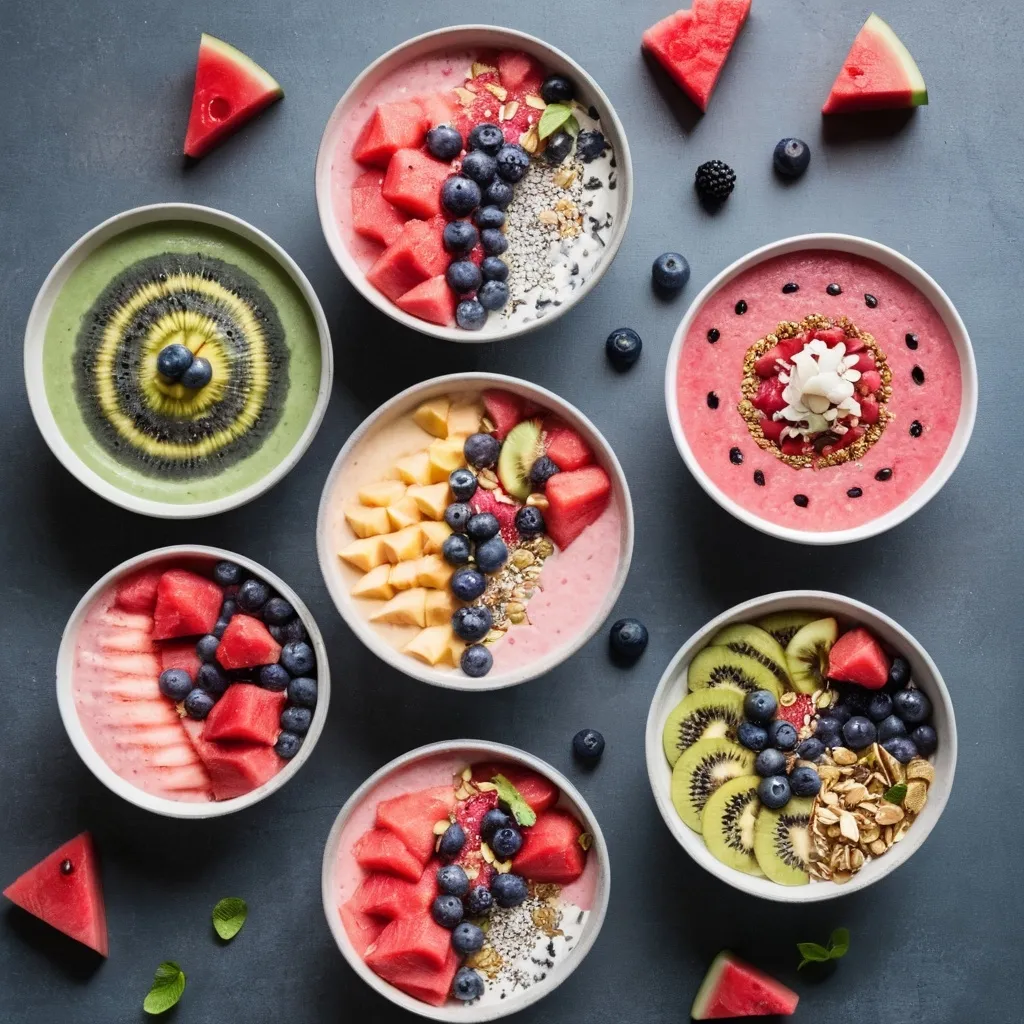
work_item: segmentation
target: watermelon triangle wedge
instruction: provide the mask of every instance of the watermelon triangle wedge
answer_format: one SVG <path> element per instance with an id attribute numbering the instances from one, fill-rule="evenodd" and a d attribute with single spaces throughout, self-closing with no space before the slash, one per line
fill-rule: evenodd
<path id="1" fill-rule="evenodd" d="M 185 156 L 200 158 L 258 113 L 283 96 L 283 90 L 277 81 L 250 58 L 228 43 L 205 33 L 201 37 L 191 109 L 184 147 Z"/>
<path id="2" fill-rule="evenodd" d="M 789 988 L 727 951 L 722 951 L 713 961 L 699 989 L 691 1010 L 692 1020 L 703 1020 L 760 1016 L 787 1016 L 793 1014 L 799 1002 L 799 996 Z"/>
<path id="3" fill-rule="evenodd" d="M 3 895 L 21 908 L 105 957 L 109 954 L 105 909 L 96 853 L 89 832 L 84 832 L 63 845 L 21 876 L 4 890 Z"/>
<path id="4" fill-rule="evenodd" d="M 927 89 L 918 66 L 905 46 L 889 25 L 873 12 L 856 37 L 822 109 L 823 114 L 853 113 L 873 110 L 911 108 L 929 103 Z"/>

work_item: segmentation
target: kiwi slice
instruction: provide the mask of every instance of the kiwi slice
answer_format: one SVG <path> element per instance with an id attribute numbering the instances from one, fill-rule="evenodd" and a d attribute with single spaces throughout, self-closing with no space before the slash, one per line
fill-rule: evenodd
<path id="1" fill-rule="evenodd" d="M 793 686 L 799 692 L 809 694 L 825 688 L 828 669 L 829 653 L 838 636 L 838 622 L 833 618 L 820 618 L 800 628 L 793 636 L 786 648 L 786 657 Z"/>
<path id="2" fill-rule="evenodd" d="M 698 833 L 702 832 L 701 819 L 702 811 L 708 798 L 725 782 L 735 777 L 753 774 L 754 753 L 727 739 L 702 739 L 685 751 L 674 766 L 671 785 L 671 796 L 674 807 L 685 824 Z"/>
<path id="3" fill-rule="evenodd" d="M 543 453 L 541 421 L 537 420 L 526 420 L 516 425 L 507 435 L 502 444 L 497 466 L 497 473 L 505 492 L 523 502 L 528 498 L 532 490 L 529 474 L 534 463 Z"/>
<path id="4" fill-rule="evenodd" d="M 723 688 L 703 688 L 690 693 L 677 705 L 669 715 L 664 728 L 663 739 L 665 753 L 670 765 L 674 766 L 684 751 L 700 740 L 714 738 L 736 739 L 736 731 L 743 720 L 743 696 L 735 691 Z"/>
<path id="5" fill-rule="evenodd" d="M 789 688 L 791 683 L 784 649 L 772 635 L 756 626 L 750 624 L 738 623 L 726 627 L 714 635 L 709 642 L 712 645 L 726 646 L 731 650 L 754 658 L 771 671 L 784 689 Z"/>
<path id="6" fill-rule="evenodd" d="M 798 630 L 809 623 L 816 620 L 819 616 L 811 612 L 789 611 L 770 614 L 757 621 L 756 625 L 773 636 L 784 649 Z"/>
<path id="7" fill-rule="evenodd" d="M 687 676 L 689 690 L 694 691 L 708 687 L 731 689 L 743 695 L 763 688 L 770 691 L 779 699 L 783 689 L 773 672 L 756 659 L 745 654 L 736 653 L 727 647 L 714 645 L 705 648 L 694 657 L 689 666 Z"/>
<path id="8" fill-rule="evenodd" d="M 754 851 L 759 867 L 770 880 L 783 885 L 803 885 L 809 882 L 809 860 L 811 849 L 809 826 L 813 798 L 793 798 L 778 811 L 762 807 L 756 821 L 754 833 Z"/>
<path id="9" fill-rule="evenodd" d="M 709 851 L 725 865 L 748 874 L 759 876 L 763 874 L 754 854 L 755 825 L 761 805 L 757 793 L 760 778 L 755 775 L 746 775 L 731 779 L 721 785 L 706 801 L 702 815 L 702 833 Z"/>

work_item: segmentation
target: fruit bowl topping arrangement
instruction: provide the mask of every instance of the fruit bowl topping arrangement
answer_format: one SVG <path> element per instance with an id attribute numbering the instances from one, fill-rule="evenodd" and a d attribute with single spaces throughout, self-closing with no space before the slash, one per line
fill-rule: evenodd
<path id="1" fill-rule="evenodd" d="M 788 886 L 817 881 L 847 882 L 870 858 L 882 856 L 904 836 L 924 806 L 935 771 L 928 759 L 938 747 L 929 698 L 913 684 L 907 660 L 886 650 L 868 629 L 800 610 L 773 614 L 754 623 L 735 623 L 717 632 L 686 668 L 689 693 L 667 717 L 663 734 L 664 752 L 672 768 L 671 802 L 684 823 L 702 835 L 709 851 L 726 866 Z"/>

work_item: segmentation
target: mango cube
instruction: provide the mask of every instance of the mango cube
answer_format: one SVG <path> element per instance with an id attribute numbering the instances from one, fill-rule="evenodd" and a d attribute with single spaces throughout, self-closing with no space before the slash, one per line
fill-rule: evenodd
<path id="1" fill-rule="evenodd" d="M 390 523 L 389 530 L 400 530 L 419 522 L 422 517 L 418 505 L 409 494 L 386 509 L 386 516 Z"/>
<path id="2" fill-rule="evenodd" d="M 445 660 L 455 667 L 459 667 L 461 658 L 466 646 L 465 642 L 458 638 L 453 632 L 449 642 Z"/>
<path id="3" fill-rule="evenodd" d="M 450 565 L 438 554 L 429 554 L 419 559 L 414 563 L 417 567 L 417 581 L 418 585 L 439 590 L 447 587 L 455 568 Z"/>
<path id="4" fill-rule="evenodd" d="M 396 591 L 407 590 L 417 586 L 420 559 L 402 562 L 390 566 L 389 583 Z"/>
<path id="5" fill-rule="evenodd" d="M 419 633 L 403 648 L 403 652 L 414 656 L 432 666 L 437 664 L 448 656 L 450 638 L 453 634 L 450 625 L 434 625 L 424 629 Z"/>
<path id="6" fill-rule="evenodd" d="M 422 514 L 433 520 L 442 520 L 449 501 L 450 490 L 446 477 L 445 481 L 430 485 L 417 485 L 410 487 L 407 493 L 407 498 L 412 500 Z"/>
<path id="7" fill-rule="evenodd" d="M 392 568 L 389 563 L 379 565 L 359 579 L 351 590 L 352 596 L 369 599 L 390 600 L 394 595 L 395 591 L 389 582 L 389 575 Z"/>
<path id="8" fill-rule="evenodd" d="M 464 437 L 480 431 L 484 410 L 482 404 L 475 403 L 455 403 L 449 408 L 447 423 L 447 437 L 460 436 Z"/>
<path id="9" fill-rule="evenodd" d="M 422 451 L 400 459 L 394 464 L 394 468 L 401 480 L 408 484 L 427 484 L 432 482 L 432 473 L 430 459 L 427 451 Z"/>
<path id="10" fill-rule="evenodd" d="M 400 592 L 370 616 L 370 621 L 387 623 L 397 625 L 407 625 L 425 627 L 426 623 L 425 610 L 425 604 L 427 591 L 423 588 L 414 588 Z"/>
<path id="11" fill-rule="evenodd" d="M 441 552 L 444 542 L 452 532 L 451 528 L 443 521 L 438 522 L 432 521 L 425 521 L 419 524 L 423 538 L 423 554 L 432 554 Z"/>
<path id="12" fill-rule="evenodd" d="M 365 538 L 387 533 L 393 529 L 386 509 L 378 507 L 369 507 L 361 505 L 355 505 L 346 509 L 345 518 L 353 532 L 358 538 Z"/>
<path id="13" fill-rule="evenodd" d="M 450 403 L 447 398 L 439 397 L 425 402 L 417 409 L 413 415 L 414 422 L 428 433 L 438 438 L 446 438 L 448 434 L 447 420 Z"/>
<path id="14" fill-rule="evenodd" d="M 420 525 L 412 525 L 396 532 L 384 535 L 380 538 L 385 560 L 395 563 L 417 559 L 422 555 L 423 541 Z"/>
<path id="15" fill-rule="evenodd" d="M 389 560 L 384 545 L 385 537 L 394 535 L 385 535 L 356 540 L 339 552 L 339 557 L 361 571 L 366 573 Z"/>
<path id="16" fill-rule="evenodd" d="M 428 626 L 448 624 L 458 604 L 448 589 L 430 589 L 427 594 L 426 603 L 426 618 Z"/>
<path id="17" fill-rule="evenodd" d="M 460 438 L 449 438 L 443 440 L 439 439 L 431 442 L 427 450 L 430 478 L 429 482 L 435 483 L 446 482 L 452 471 L 465 465 L 465 460 L 463 452 L 464 440 Z"/>
<path id="18" fill-rule="evenodd" d="M 358 491 L 357 496 L 360 503 L 367 506 L 373 506 L 384 507 L 397 503 L 405 493 L 406 485 L 400 480 L 384 480 L 366 485 Z"/>

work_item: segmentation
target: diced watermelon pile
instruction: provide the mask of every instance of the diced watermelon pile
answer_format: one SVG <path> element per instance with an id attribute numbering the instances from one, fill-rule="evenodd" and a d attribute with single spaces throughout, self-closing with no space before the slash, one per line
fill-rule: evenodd
<path id="1" fill-rule="evenodd" d="M 482 763 L 473 766 L 473 780 L 478 781 L 492 781 L 496 775 L 501 774 L 508 779 L 535 813 L 540 814 L 554 806 L 558 799 L 559 789 L 551 780 L 527 768 L 509 763 Z"/>
<path id="2" fill-rule="evenodd" d="M 431 861 L 426 868 L 421 869 L 420 879 L 415 882 L 383 873 L 372 873 L 365 878 L 352 898 L 353 905 L 365 913 L 388 920 L 393 920 L 406 915 L 424 913 L 428 910 L 437 894 L 436 870 L 439 865 Z"/>
<path id="3" fill-rule="evenodd" d="M 264 624 L 258 619 L 242 613 L 236 613 L 230 620 L 224 632 L 216 653 L 217 661 L 226 669 L 241 669 L 277 663 L 282 649 Z"/>
<path id="4" fill-rule="evenodd" d="M 158 587 L 163 571 L 158 569 L 140 571 L 125 579 L 117 588 L 115 600 L 118 606 L 128 612 L 146 614 L 152 614 L 156 603 Z"/>
<path id="5" fill-rule="evenodd" d="M 223 592 L 215 582 L 187 570 L 173 569 L 163 573 L 158 582 L 154 615 L 153 639 L 165 639 L 186 636 L 194 636 L 210 633 L 217 621 L 223 600 Z"/>
<path id="6" fill-rule="evenodd" d="M 382 187 L 383 198 L 412 216 L 427 219 L 441 214 L 440 193 L 442 184 L 451 172 L 451 166 L 436 159 L 420 149 L 404 148 L 397 151 L 390 161 Z"/>
<path id="7" fill-rule="evenodd" d="M 427 118 L 422 107 L 413 100 L 381 104 L 376 108 L 359 135 L 353 147 L 353 159 L 365 166 L 387 168 L 392 157 L 399 149 L 419 147 L 423 143 L 425 133 L 429 126 Z"/>
<path id="8" fill-rule="evenodd" d="M 379 827 L 370 830 L 357 841 L 353 849 L 356 862 L 365 870 L 371 872 L 382 872 L 415 882 L 420 878 L 423 868 L 423 862 L 411 853 L 402 840 L 388 829 Z"/>
<path id="9" fill-rule="evenodd" d="M 209 741 L 230 741 L 255 744 L 274 745 L 281 730 L 280 716 L 287 700 L 287 693 L 271 691 L 249 683 L 234 682 L 214 706 L 205 720 L 203 739 Z"/>
<path id="10" fill-rule="evenodd" d="M 447 999 L 459 960 L 451 945 L 451 933 L 438 925 L 427 914 L 400 918 L 390 923 L 366 951 L 365 961 L 372 970 L 385 980 L 416 998 L 433 1005 L 442 1005 Z"/>
<path id="11" fill-rule="evenodd" d="M 362 911 L 351 900 L 339 906 L 339 913 L 347 935 L 353 946 L 360 957 L 364 957 L 367 948 L 375 942 L 386 926 L 386 922 Z"/>
<path id="12" fill-rule="evenodd" d="M 454 319 L 457 301 L 455 294 L 448 285 L 443 274 L 424 281 L 398 297 L 395 301 L 397 306 L 409 314 L 442 326 L 450 325 Z"/>
<path id="13" fill-rule="evenodd" d="M 593 463 L 593 454 L 589 446 L 580 434 L 555 416 L 550 416 L 543 421 L 545 453 L 562 471 L 570 471 L 582 468 Z"/>
<path id="14" fill-rule="evenodd" d="M 611 495 L 611 482 L 605 470 L 597 466 L 589 466 L 568 472 L 561 472 L 551 477 L 545 486 L 545 495 L 550 506 L 543 512 L 547 533 L 559 548 L 565 549 L 590 525 L 598 519 L 608 506 Z"/>
<path id="15" fill-rule="evenodd" d="M 583 829 L 572 815 L 558 810 L 550 810 L 538 815 L 537 823 L 524 831 L 524 842 L 521 850 L 513 861 L 513 871 L 518 874 L 535 882 L 565 885 L 574 881 L 582 875 L 586 861 L 586 852 L 579 843 Z"/>
<path id="16" fill-rule="evenodd" d="M 216 800 L 232 799 L 246 794 L 267 782 L 278 772 L 285 762 L 277 755 L 272 747 L 261 743 L 227 742 L 204 739 L 205 722 L 183 717 L 181 722 L 196 752 L 205 765 L 210 778 L 213 795 Z M 241 684 L 234 684 L 229 691 Z"/>
<path id="17" fill-rule="evenodd" d="M 422 867 L 434 852 L 435 837 L 433 829 L 436 822 L 449 816 L 455 805 L 454 792 L 450 786 L 443 786 L 401 795 L 378 803 L 376 814 L 376 826 L 388 830 L 401 839 L 405 846 L 420 862 Z"/>
<path id="18" fill-rule="evenodd" d="M 736 957 L 731 952 L 723 951 L 713 961 L 698 991 L 691 1009 L 691 1019 L 704 1020 L 755 1016 L 792 1015 L 800 1000 L 797 994 L 768 975 Z"/>
<path id="19" fill-rule="evenodd" d="M 368 281 L 393 302 L 421 283 L 444 273 L 447 267 L 448 257 L 442 244 L 443 219 L 439 217 L 430 221 L 410 220 L 396 240 L 385 250 L 369 269 L 366 275 Z"/>
<path id="20" fill-rule="evenodd" d="M 381 191 L 385 176 L 379 171 L 367 171 L 358 178 L 352 187 L 351 192 L 354 231 L 363 237 L 386 246 L 391 244 L 401 233 L 407 218 L 402 212 L 384 198 Z"/>
<path id="21" fill-rule="evenodd" d="M 852 683 L 871 690 L 883 688 L 888 680 L 891 661 L 876 638 L 866 628 L 858 627 L 847 632 L 836 641 L 829 654 L 828 678 L 838 681 Z"/>

